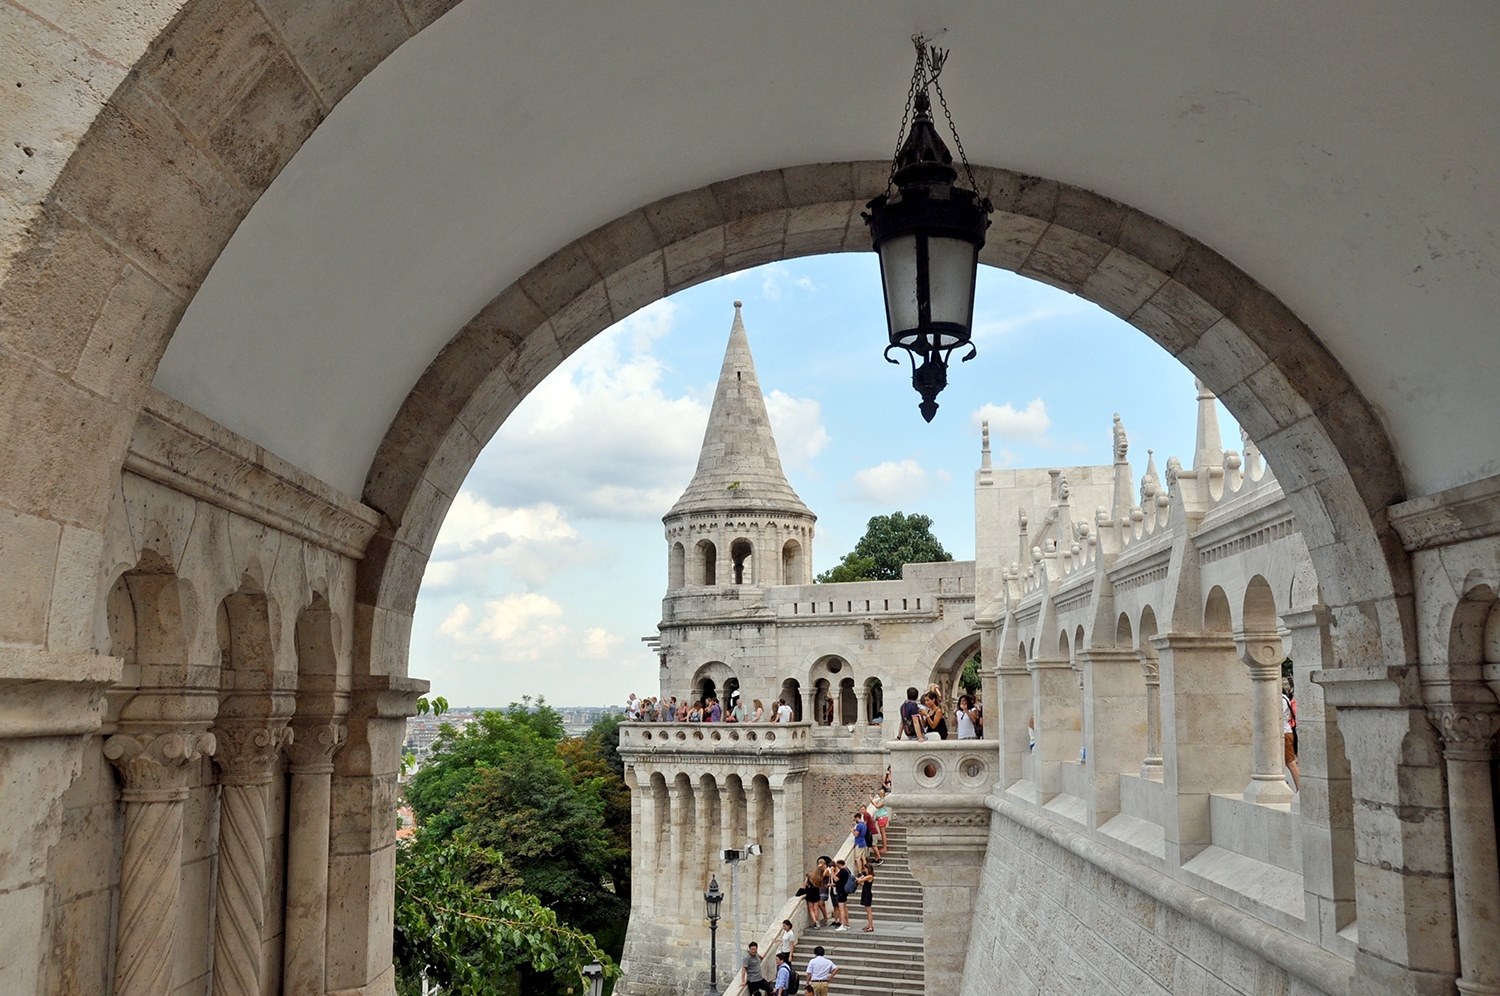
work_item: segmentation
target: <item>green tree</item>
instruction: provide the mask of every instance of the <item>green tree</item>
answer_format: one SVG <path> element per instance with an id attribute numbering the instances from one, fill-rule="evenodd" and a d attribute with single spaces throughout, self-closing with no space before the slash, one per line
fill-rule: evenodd
<path id="1" fill-rule="evenodd" d="M 534 896 L 518 890 L 493 895 L 477 887 L 472 880 L 473 868 L 503 863 L 499 855 L 480 849 L 460 835 L 445 843 L 433 843 L 421 831 L 412 839 L 400 844 L 397 852 L 394 948 L 398 992 L 403 996 L 420 994 L 422 976 L 454 996 L 482 996 L 523 992 L 523 979 L 547 973 L 557 980 L 581 980 L 583 966 L 596 958 L 613 977 L 613 963 L 589 935 L 566 925 Z"/>
<path id="2" fill-rule="evenodd" d="M 966 693 L 972 696 L 977 694 L 982 686 L 982 681 L 979 673 L 980 657 L 977 653 L 965 663 L 959 679 L 959 683 Z"/>
<path id="3" fill-rule="evenodd" d="M 887 515 L 876 515 L 868 521 L 865 533 L 850 552 L 833 568 L 818 575 L 816 580 L 821 583 L 870 580 L 895 580 L 900 578 L 904 564 L 949 561 L 953 559 L 931 532 L 932 522 L 930 517 L 920 514 L 907 515 L 898 511 Z"/>

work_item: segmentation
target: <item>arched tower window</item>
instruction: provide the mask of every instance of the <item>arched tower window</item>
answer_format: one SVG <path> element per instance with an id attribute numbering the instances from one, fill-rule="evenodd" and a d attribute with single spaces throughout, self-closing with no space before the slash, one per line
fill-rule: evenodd
<path id="1" fill-rule="evenodd" d="M 782 549 L 782 583 L 787 584 L 805 584 L 803 556 L 803 550 L 801 544 L 796 540 L 787 540 Z"/>
<path id="2" fill-rule="evenodd" d="M 733 574 L 734 584 L 739 585 L 754 581 L 753 560 L 752 555 L 753 549 L 751 543 L 744 539 L 736 539 L 731 546 L 731 555 L 733 566 Z"/>
<path id="3" fill-rule="evenodd" d="M 683 587 L 685 583 L 685 563 L 686 559 L 685 548 L 681 542 L 677 542 L 672 545 L 669 558 L 669 589 L 677 589 Z"/>
<path id="4" fill-rule="evenodd" d="M 711 586 L 716 584 L 717 549 L 711 541 L 703 540 L 696 545 L 696 556 L 699 567 L 698 578 L 702 585 Z"/>

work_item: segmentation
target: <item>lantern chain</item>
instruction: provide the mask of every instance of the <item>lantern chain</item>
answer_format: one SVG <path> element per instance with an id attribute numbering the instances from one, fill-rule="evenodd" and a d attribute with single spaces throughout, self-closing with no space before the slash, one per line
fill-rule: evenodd
<path id="1" fill-rule="evenodd" d="M 891 165 L 886 191 L 888 195 L 895 184 L 894 176 L 897 170 L 902 146 L 916 95 L 922 88 L 922 80 L 926 64 L 927 50 L 925 39 L 920 35 L 913 35 L 912 40 L 917 50 L 917 56 L 901 122 L 896 141 L 896 147 L 891 160 Z"/>
<path id="2" fill-rule="evenodd" d="M 941 87 L 934 74 L 932 84 L 937 93 L 939 101 L 944 113 L 971 187 L 978 195 L 979 187 L 974 172 L 967 156 Z"/>

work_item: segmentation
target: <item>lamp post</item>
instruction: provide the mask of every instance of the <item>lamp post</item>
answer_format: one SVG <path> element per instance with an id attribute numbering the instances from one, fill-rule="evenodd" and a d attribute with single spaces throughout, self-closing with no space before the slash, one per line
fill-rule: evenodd
<path id="1" fill-rule="evenodd" d="M 975 357 L 971 333 L 978 260 L 993 209 L 990 199 L 981 195 L 937 80 L 948 54 L 915 35 L 917 56 L 907 103 L 907 114 L 915 113 L 909 133 L 904 115 L 886 191 L 868 202 L 864 217 L 880 260 L 889 338 L 885 359 L 895 365 L 891 350 L 905 350 L 911 363 L 913 385 L 923 399 L 918 408 L 929 423 L 938 409 L 935 398 L 947 384 L 947 364 L 953 351 L 968 346 L 963 362 Z M 936 90 L 965 169 L 969 190 L 955 185 L 958 178 L 951 154 L 935 128 L 928 88 Z"/>
<path id="2" fill-rule="evenodd" d="M 582 969 L 582 974 L 587 984 L 589 996 L 602 996 L 604 988 L 604 972 L 602 964 L 597 960 L 593 960 Z"/>
<path id="3" fill-rule="evenodd" d="M 715 876 L 711 876 L 708 890 L 704 894 L 706 913 L 709 922 L 711 934 L 711 971 L 709 984 L 705 992 L 705 996 L 718 996 L 716 954 L 716 935 L 721 906 L 724 897 Z"/>

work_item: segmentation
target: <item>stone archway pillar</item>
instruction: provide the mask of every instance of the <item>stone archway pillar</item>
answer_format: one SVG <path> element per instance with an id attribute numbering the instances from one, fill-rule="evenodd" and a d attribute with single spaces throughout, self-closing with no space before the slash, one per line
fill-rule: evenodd
<path id="1" fill-rule="evenodd" d="M 284 722 L 252 721 L 221 722 L 214 731 L 218 747 L 215 756 L 221 784 L 217 887 L 215 898 L 213 991 L 216 996 L 233 996 L 261 991 L 267 872 L 266 861 L 267 789 L 280 752 L 291 735 Z"/>
<path id="2" fill-rule="evenodd" d="M 190 774 L 201 758 L 214 752 L 216 744 L 214 735 L 191 729 L 159 729 L 118 733 L 105 740 L 104 753 L 123 777 L 124 820 L 113 996 L 157 996 L 172 991 L 179 894 L 182 870 L 183 812 Z"/>
<path id="3" fill-rule="evenodd" d="M 1495 803 L 1492 778 L 1497 733 L 1500 729 L 1500 710 L 1492 701 L 1442 705 L 1430 710 L 1429 716 L 1441 735 L 1448 787 L 1448 801 L 1461 973 L 1456 986 L 1462 996 L 1500 996 L 1500 946 L 1496 945 L 1495 927 L 1500 921 L 1500 865 L 1497 861 Z"/>
<path id="4" fill-rule="evenodd" d="M 1146 742 L 1145 752 L 1140 771 L 1141 777 L 1160 782 L 1163 778 L 1162 740 L 1161 733 L 1161 695 L 1159 659 L 1143 651 L 1138 655 L 1145 684 Z"/>
<path id="5" fill-rule="evenodd" d="M 335 757 L 330 812 L 327 986 L 330 996 L 386 996 L 394 992 L 393 946 L 396 845 L 393 827 L 406 718 L 416 713 L 416 699 L 429 689 L 427 681 L 387 675 L 357 677 L 348 718 L 348 741 Z"/>
<path id="6" fill-rule="evenodd" d="M 1249 670 L 1251 683 L 1252 751 L 1251 779 L 1242 795 L 1246 801 L 1260 803 L 1278 803 L 1290 801 L 1294 794 L 1285 782 L 1285 742 L 1281 719 L 1281 663 L 1285 658 L 1279 636 L 1274 632 L 1242 632 L 1234 634 L 1241 661 Z"/>
<path id="7" fill-rule="evenodd" d="M 673 781 L 667 789 L 669 812 L 668 845 L 668 855 L 665 865 L 665 870 L 672 885 L 670 891 L 672 899 L 671 908 L 679 913 L 687 907 L 687 899 L 692 893 L 686 882 L 688 877 L 685 857 L 687 828 L 685 817 L 688 800 L 691 796 L 691 789 L 684 789 Z"/>
<path id="8" fill-rule="evenodd" d="M 1211 794 L 1238 790 L 1248 767 L 1252 736 L 1245 719 L 1251 712 L 1248 686 L 1237 692 L 1225 690 L 1226 676 L 1233 677 L 1239 665 L 1235 644 L 1228 635 L 1169 633 L 1153 637 L 1152 644 L 1159 654 L 1161 681 L 1165 799 L 1164 831 L 1167 865 L 1171 869 L 1186 863 L 1211 844 L 1209 808 Z"/>
<path id="9" fill-rule="evenodd" d="M 289 743 L 290 774 L 286 880 L 285 935 L 283 958 L 283 987 L 286 992 L 320 994 L 326 991 L 326 959 L 329 886 L 329 843 L 333 757 L 347 740 L 347 727 L 333 720 L 322 722 L 310 719 L 295 723 Z"/>
<path id="10" fill-rule="evenodd" d="M 1447 848 L 1449 814 L 1444 804 L 1444 766 L 1437 733 L 1427 718 L 1415 667 L 1374 666 L 1323 669 L 1310 675 L 1336 709 L 1350 763 L 1354 818 L 1356 906 L 1372 915 L 1361 916 L 1352 992 L 1399 992 L 1416 996 L 1452 996 L 1460 967 L 1455 940 L 1453 871 Z"/>
<path id="11" fill-rule="evenodd" d="M 1042 804 L 1062 791 L 1061 763 L 1079 760 L 1083 718 L 1076 674 L 1069 660 L 1038 658 L 1028 663 L 1032 680 L 1031 699 L 1034 703 L 1036 745 L 1032 752 L 1038 802 Z"/>
<path id="12" fill-rule="evenodd" d="M 1333 658 L 1326 606 L 1315 605 L 1281 614 L 1289 633 L 1287 649 L 1294 663 L 1296 683 L 1298 749 L 1302 788 L 1297 800 L 1304 873 L 1305 922 L 1308 938 L 1331 950 L 1348 952 L 1353 943 L 1338 935 L 1355 920 L 1354 836 L 1349 767 L 1338 722 L 1327 705 L 1322 687 L 1305 677 Z"/>
<path id="13" fill-rule="evenodd" d="M 1085 764 L 1093 790 L 1086 798 L 1091 826 L 1098 827 L 1120 812 L 1120 774 L 1136 766 L 1144 748 L 1145 732 L 1140 720 L 1144 711 L 1143 690 L 1138 656 L 1133 650 L 1091 649 L 1080 654 L 1085 682 L 1083 744 L 1086 751 Z"/>

